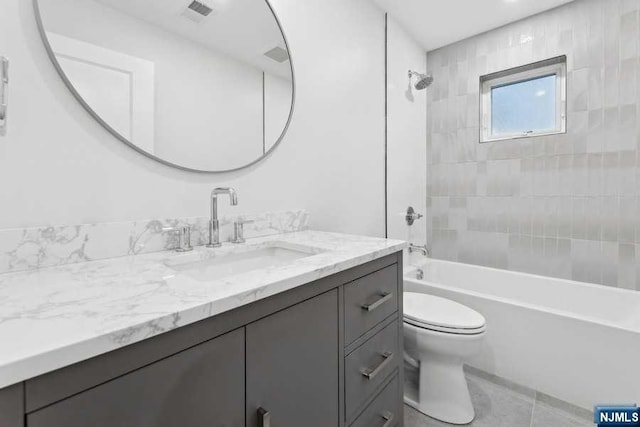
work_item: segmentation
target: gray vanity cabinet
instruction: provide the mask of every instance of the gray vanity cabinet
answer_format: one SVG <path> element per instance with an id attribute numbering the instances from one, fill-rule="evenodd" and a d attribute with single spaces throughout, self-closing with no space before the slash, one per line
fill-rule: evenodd
<path id="1" fill-rule="evenodd" d="M 338 291 L 333 290 L 248 325 L 246 331 L 247 427 L 260 427 L 268 424 L 266 418 L 270 417 L 271 427 L 326 427 L 339 425 L 339 403 L 338 394 L 339 380 Z"/>
<path id="2" fill-rule="evenodd" d="M 240 329 L 204 343 L 48 407 L 27 415 L 27 427 L 106 427 L 124 426 L 139 427 L 244 427 L 244 330 Z"/>
<path id="3" fill-rule="evenodd" d="M 402 427 L 402 280 L 402 253 L 398 252 L 368 262 L 235 309 L 25 381 L 0 391 L 0 427 L 346 427 Z"/>
<path id="4" fill-rule="evenodd" d="M 24 427 L 24 384 L 20 383 L 10 387 L 0 390 L 0 427 Z"/>

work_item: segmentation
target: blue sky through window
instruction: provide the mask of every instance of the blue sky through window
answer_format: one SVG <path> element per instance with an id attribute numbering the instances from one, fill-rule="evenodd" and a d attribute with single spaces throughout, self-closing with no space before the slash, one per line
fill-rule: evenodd
<path id="1" fill-rule="evenodd" d="M 556 75 L 552 75 L 492 88 L 492 135 L 524 133 L 531 131 L 551 131 L 556 129 Z"/>

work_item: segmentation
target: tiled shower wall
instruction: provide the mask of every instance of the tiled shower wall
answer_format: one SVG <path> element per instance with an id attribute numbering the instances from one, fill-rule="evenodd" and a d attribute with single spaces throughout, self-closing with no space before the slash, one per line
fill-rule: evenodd
<path id="1" fill-rule="evenodd" d="M 435 258 L 443 259 L 640 290 L 640 172 L 638 154 L 640 147 L 640 0 L 578 0 L 559 8 L 429 53 L 428 65 L 436 80 L 428 93 L 428 238 Z M 568 130 L 566 134 L 479 144 L 479 76 L 553 57 L 568 55 Z"/>

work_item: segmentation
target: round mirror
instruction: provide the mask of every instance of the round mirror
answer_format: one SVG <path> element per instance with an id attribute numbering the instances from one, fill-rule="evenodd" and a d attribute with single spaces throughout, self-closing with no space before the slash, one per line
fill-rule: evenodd
<path id="1" fill-rule="evenodd" d="M 293 109 L 294 97 L 293 70 L 286 41 L 278 21 L 267 0 L 34 0 L 41 32 L 51 58 L 66 84 L 86 109 L 105 127 L 118 138 L 141 152 L 168 165 L 195 171 L 216 172 L 235 170 L 257 162 L 279 143 L 287 129 Z"/>

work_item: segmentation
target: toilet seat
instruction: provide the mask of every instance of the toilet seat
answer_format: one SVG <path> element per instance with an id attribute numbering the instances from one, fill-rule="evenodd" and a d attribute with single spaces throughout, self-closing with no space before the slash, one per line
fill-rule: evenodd
<path id="1" fill-rule="evenodd" d="M 405 318 L 403 322 L 407 324 L 423 330 L 443 333 L 455 335 L 478 335 L 484 333 L 486 329 L 486 327 L 475 329 L 467 329 L 447 328 L 413 321 L 409 319 Z"/>
<path id="2" fill-rule="evenodd" d="M 486 329 L 486 322 L 484 317 L 479 313 L 468 307 L 451 300 L 427 294 L 408 292 L 404 292 L 404 322 L 416 327 L 438 332 L 462 335 L 474 335 L 483 333 Z"/>

